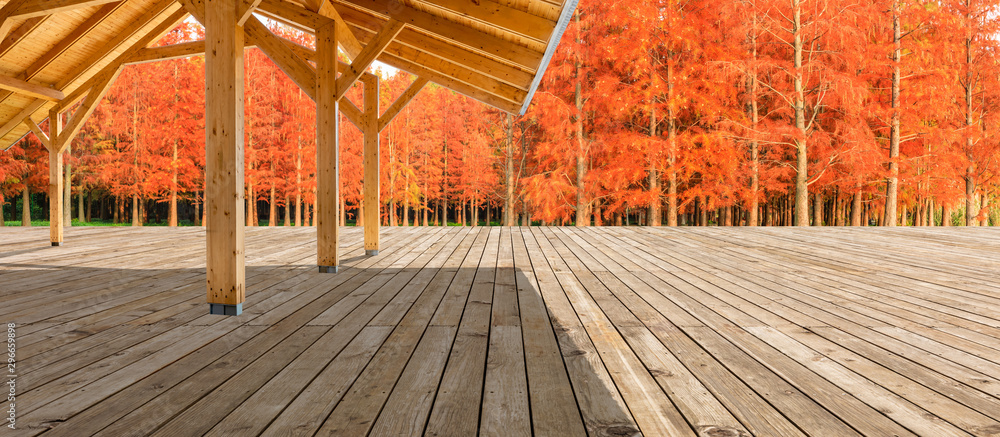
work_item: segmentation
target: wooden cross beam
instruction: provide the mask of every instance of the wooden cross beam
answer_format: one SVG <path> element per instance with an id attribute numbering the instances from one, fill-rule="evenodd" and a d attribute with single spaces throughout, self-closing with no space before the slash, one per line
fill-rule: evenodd
<path id="1" fill-rule="evenodd" d="M 394 102 L 378 120 L 378 126 L 377 128 L 379 132 L 383 131 L 389 124 L 429 82 L 427 78 L 418 77 L 414 81 Z"/>
<path id="2" fill-rule="evenodd" d="M 51 144 L 49 138 L 30 117 L 25 118 L 24 122 L 29 128 L 36 136 L 46 149 L 51 150 Z"/>
<path id="3" fill-rule="evenodd" d="M 7 30 L 0 29 L 4 33 L 0 33 L 0 57 L 4 56 L 10 50 L 22 41 L 25 37 L 46 20 L 49 16 L 43 16 L 26 20 L 16 29 L 7 34 Z M 1 29 L 5 23 L 0 23 Z"/>
<path id="4" fill-rule="evenodd" d="M 358 79 L 379 56 L 405 26 L 405 24 L 396 20 L 390 20 L 385 26 L 352 62 L 350 66 L 337 81 L 338 90 L 337 99 L 341 99 L 354 82 Z"/>
<path id="5" fill-rule="evenodd" d="M 11 0 L 0 9 L 0 38 L 5 38 L 12 27 L 13 21 L 17 17 L 16 12 L 27 0 Z"/>
<path id="6" fill-rule="evenodd" d="M 100 9 L 72 32 L 39 58 L 16 78 L 25 81 L 32 79 L 44 69 L 53 61 L 68 50 L 72 45 L 88 34 L 96 27 L 102 23 L 112 13 L 122 6 L 125 2 L 109 3 Z M 0 103 L 12 94 L 10 91 L 6 93 L 0 93 Z"/>
<path id="7" fill-rule="evenodd" d="M 317 98 L 316 90 L 317 84 L 316 69 L 292 50 L 289 46 L 282 42 L 283 39 L 275 35 L 268 29 L 255 17 L 250 17 L 244 28 L 248 41 L 259 48 L 315 102 Z"/>
<path id="8" fill-rule="evenodd" d="M 45 86 L 32 83 L 18 79 L 0 75 L 0 89 L 4 89 L 19 94 L 54 101 L 59 101 L 65 98 L 64 94 L 60 91 Z"/>
<path id="9" fill-rule="evenodd" d="M 245 26 L 246 23 L 251 17 L 262 0 L 241 0 L 239 4 L 239 9 L 237 13 L 238 21 L 239 26 Z"/>
<path id="10" fill-rule="evenodd" d="M 30 18 L 61 13 L 72 10 L 117 2 L 122 0 L 28 0 L 18 2 L 22 4 L 12 13 L 12 17 L 21 18 Z"/>

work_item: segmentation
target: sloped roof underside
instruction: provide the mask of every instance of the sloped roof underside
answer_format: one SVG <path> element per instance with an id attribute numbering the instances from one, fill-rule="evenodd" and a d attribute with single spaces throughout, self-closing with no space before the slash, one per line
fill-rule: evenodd
<path id="1" fill-rule="evenodd" d="M 406 25 L 378 56 L 377 60 L 508 112 L 517 113 L 525 110 L 578 0 L 261 0 L 254 13 L 308 32 L 336 20 L 351 32 L 340 40 L 342 50 L 351 57 L 370 42 L 391 18 Z M 154 57 L 147 48 L 201 5 L 203 0 L 0 0 L 0 148 L 8 147 L 30 131 L 23 119 L 30 116 L 36 123 L 48 117 L 50 109 L 66 110 L 81 101 L 101 78 L 96 76 L 109 66 L 165 58 L 166 49 L 159 49 Z M 197 43 L 175 49 L 178 55 L 197 54 Z M 308 48 L 292 46 L 294 50 L 311 60 Z"/>

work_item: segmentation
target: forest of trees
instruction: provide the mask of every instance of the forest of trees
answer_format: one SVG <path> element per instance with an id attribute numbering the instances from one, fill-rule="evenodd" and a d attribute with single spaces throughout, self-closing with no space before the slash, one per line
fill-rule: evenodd
<path id="1" fill-rule="evenodd" d="M 434 85 L 427 86 L 381 135 L 383 223 L 392 226 L 461 224 L 662 225 L 855 225 L 996 225 L 1000 214 L 1000 44 L 998 30 L 1000 0 L 687 0 L 582 0 L 528 112 L 514 117 Z M 201 224 L 204 171 L 204 63 L 201 57 L 129 66 L 70 147 L 67 213 L 82 222 Z M 247 225 L 308 225 L 315 186 L 315 104 L 256 48 L 246 53 L 246 165 Z M 48 182 L 46 151 L 31 134 L 0 156 L 0 201 L 6 221 L 27 220 L 45 210 Z M 341 125 L 342 224 L 356 223 L 362 187 L 361 132 L 345 120 Z M 381 71 L 383 109 L 412 82 L 408 74 Z M 160 44 L 201 38 L 199 27 L 184 23 Z M 308 46 L 313 37 L 278 27 L 275 31 Z M 359 88 L 347 95 L 359 102 Z"/>

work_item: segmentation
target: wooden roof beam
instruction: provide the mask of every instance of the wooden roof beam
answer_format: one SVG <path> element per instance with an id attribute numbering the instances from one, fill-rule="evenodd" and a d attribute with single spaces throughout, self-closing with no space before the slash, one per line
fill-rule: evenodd
<path id="1" fill-rule="evenodd" d="M 376 35 L 353 61 L 349 67 L 345 70 L 337 81 L 337 100 L 341 99 L 354 82 L 358 80 L 361 76 L 393 40 L 398 33 L 402 30 L 405 24 L 399 21 L 391 19 L 381 31 Z"/>
<path id="2" fill-rule="evenodd" d="M 19 18 L 29 18 L 55 14 L 72 10 L 117 2 L 122 0 L 28 0 L 23 2 L 11 16 Z"/>
<path id="3" fill-rule="evenodd" d="M 54 101 L 60 101 L 65 97 L 62 92 L 51 88 L 17 79 L 0 75 L 0 89 L 4 89 L 19 94 Z"/>
<path id="4" fill-rule="evenodd" d="M 13 20 L 17 18 L 16 11 L 28 0 L 9 0 L 0 10 L 0 37 L 5 39 L 13 24 Z"/>
<path id="5" fill-rule="evenodd" d="M 283 43 L 283 39 L 275 35 L 260 22 L 257 18 L 251 17 L 246 23 L 244 30 L 248 38 L 248 42 L 255 44 L 260 49 L 295 83 L 315 102 L 317 81 L 316 68 L 303 59 L 287 45 Z"/>
<path id="6" fill-rule="evenodd" d="M 95 85 L 91 88 L 84 101 L 77 109 L 66 125 L 60 132 L 58 138 L 54 138 L 50 139 L 51 145 L 50 150 L 54 153 L 61 153 L 68 145 L 71 140 L 77 135 L 112 85 L 117 78 L 121 71 L 121 64 L 116 68 L 110 69 L 97 76 L 99 78 Z"/>
<path id="7" fill-rule="evenodd" d="M 123 44 L 132 38 L 141 30 L 164 15 L 168 11 L 170 11 L 175 4 L 174 0 L 159 0 L 142 15 L 130 24 L 107 43 L 103 45 L 101 51 L 82 64 L 75 70 L 69 74 L 56 84 L 56 88 L 65 91 L 66 87 L 70 85 L 81 77 L 87 74 L 108 57 L 120 49 Z"/>
<path id="8" fill-rule="evenodd" d="M 30 116 L 44 106 L 48 102 L 43 99 L 36 99 L 22 110 L 5 124 L 0 127 L 0 138 L 4 137 L 22 123 L 24 119 Z M 3 147 L 5 150 L 14 144 L 8 144 Z"/>
<path id="9" fill-rule="evenodd" d="M 322 16 L 331 19 L 337 23 L 335 30 L 339 45 L 352 61 L 358 57 L 364 47 L 352 32 L 331 2 L 331 0 L 305 0 L 306 5 L 314 12 L 316 12 Z"/>
<path id="10" fill-rule="evenodd" d="M 241 0 L 238 4 L 238 13 L 237 11 L 238 24 L 243 27 L 249 19 L 256 10 L 262 0 Z"/>
<path id="11" fill-rule="evenodd" d="M 406 45 L 467 68 L 520 89 L 527 90 L 533 78 L 533 74 L 499 61 L 475 51 L 451 46 L 445 42 L 407 27 L 397 35 L 391 47 L 398 43 Z M 269 17 L 281 17 L 278 21 L 289 23 L 293 27 L 312 33 L 316 28 L 330 24 L 330 19 L 281 0 L 263 0 L 258 11 Z M 359 44 L 363 47 L 363 43 L 372 39 L 374 35 L 384 27 L 387 20 L 367 12 L 346 8 L 340 16 L 349 23 L 350 27 L 358 31 Z M 353 36 L 354 32 L 346 31 Z"/>
<path id="12" fill-rule="evenodd" d="M 417 77 L 414 81 L 392 104 L 378 120 L 378 132 L 383 131 L 391 122 L 412 100 L 426 85 L 430 81 L 422 77 Z"/>
<path id="13" fill-rule="evenodd" d="M 247 37 L 245 43 L 256 45 L 280 68 L 314 101 L 316 100 L 316 72 L 315 68 L 284 43 L 284 39 L 275 35 L 254 17 L 247 20 L 244 30 Z M 205 4 L 203 0 L 180 0 L 184 7 L 195 19 L 204 24 L 205 14 Z"/>
<path id="14" fill-rule="evenodd" d="M 351 3 L 378 15 L 399 20 L 411 26 L 459 45 L 464 45 L 490 56 L 527 68 L 533 71 L 539 67 L 543 52 L 527 48 L 474 28 L 436 16 L 430 13 L 419 10 L 393 0 L 352 0 Z M 342 16 L 349 7 L 337 3 L 336 7 Z"/>
<path id="15" fill-rule="evenodd" d="M 548 40 L 557 22 L 490 0 L 469 1 L 465 0 L 419 0 L 423 2 L 484 23 L 491 26 L 509 31 L 535 40 L 545 44 Z"/>
<path id="16" fill-rule="evenodd" d="M 48 16 L 43 16 L 26 20 L 19 26 L 8 34 L 6 30 L 0 31 L 0 55 L 2 57 L 13 48 L 19 44 L 25 37 L 48 18 Z M 4 26 L 0 23 L 0 27 Z"/>
<path id="17" fill-rule="evenodd" d="M 56 109 L 60 112 L 65 111 L 90 93 L 91 89 L 102 84 L 104 76 L 112 74 L 108 72 L 119 70 L 140 51 L 159 39 L 176 26 L 188 16 L 187 12 L 182 8 L 173 12 L 143 37 L 138 40 L 120 55 L 108 64 L 81 86 L 59 103 Z"/>
<path id="18" fill-rule="evenodd" d="M 26 81 L 31 79 L 57 58 L 64 53 L 74 44 L 88 34 L 96 27 L 102 23 L 112 13 L 123 5 L 123 0 L 116 3 L 111 3 L 104 6 L 46 53 L 38 59 L 16 78 Z M 9 97 L 12 93 L 0 93 L 0 103 Z"/>
<path id="19" fill-rule="evenodd" d="M 390 53 L 386 52 L 379 58 L 379 61 L 391 66 L 428 79 L 443 86 L 486 104 L 511 113 L 518 113 L 521 104 L 506 99 L 478 88 L 420 65 L 415 62 L 404 59 Z"/>

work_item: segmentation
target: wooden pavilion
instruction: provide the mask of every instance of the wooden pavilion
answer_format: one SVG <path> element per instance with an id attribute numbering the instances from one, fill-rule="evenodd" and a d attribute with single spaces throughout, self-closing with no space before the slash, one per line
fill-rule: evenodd
<path id="1" fill-rule="evenodd" d="M 50 237 L 53 247 L 64 244 L 62 155 L 125 65 L 198 55 L 206 55 L 206 179 L 208 300 L 212 314 L 240 315 L 245 296 L 243 101 L 243 48 L 256 45 L 317 103 L 317 264 L 321 272 L 337 272 L 339 264 L 339 112 L 364 132 L 365 250 L 370 256 L 379 254 L 379 134 L 429 81 L 511 113 L 524 112 L 575 9 L 577 0 L 525 0 L 472 2 L 459 0 L 0 0 L 0 143 L 5 149 L 33 131 L 49 151 L 50 185 Z M 378 77 L 366 71 L 375 60 L 417 76 L 411 86 L 383 113 L 378 106 Z M 206 28 L 206 40 L 151 48 L 161 37 L 191 15 Z M 258 17 L 264 17 L 316 35 L 316 50 L 299 45 L 272 33 Z M 364 101 L 358 106 L 343 96 L 359 80 L 364 86 Z M 37 126 L 47 117 L 49 121 L 48 134 Z M 351 63 L 338 61 L 338 51 L 345 54 Z"/>

